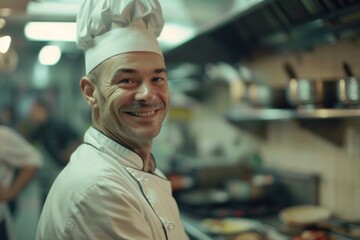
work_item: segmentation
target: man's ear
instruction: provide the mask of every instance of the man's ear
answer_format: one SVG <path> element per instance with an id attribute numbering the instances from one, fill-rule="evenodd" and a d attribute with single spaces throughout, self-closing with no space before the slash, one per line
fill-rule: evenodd
<path id="1" fill-rule="evenodd" d="M 84 76 L 80 81 L 80 86 L 82 94 L 82 95 L 85 100 L 89 105 L 93 109 L 97 107 L 97 100 L 94 95 L 95 91 L 96 91 L 96 87 L 95 85 L 88 77 Z"/>

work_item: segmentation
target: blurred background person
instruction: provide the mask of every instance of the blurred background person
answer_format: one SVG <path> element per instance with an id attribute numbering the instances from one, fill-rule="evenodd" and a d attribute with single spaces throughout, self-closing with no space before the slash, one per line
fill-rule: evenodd
<path id="1" fill-rule="evenodd" d="M 41 153 L 14 130 L 0 123 L 0 199 L 0 240 L 11 240 L 15 239 L 13 227 L 13 215 L 9 209 L 8 203 L 16 198 L 24 188 L 29 184 L 36 174 L 42 163 Z"/>
<path id="2" fill-rule="evenodd" d="M 67 164 L 71 154 L 80 144 L 82 140 L 78 132 L 68 123 L 64 120 L 54 116 L 51 106 L 45 98 L 41 96 L 35 96 L 29 105 L 28 114 L 29 127 L 28 132 L 28 138 L 35 146 L 39 148 L 44 158 L 44 165 L 39 174 L 39 178 L 41 186 L 43 200 L 45 200 L 47 194 L 54 180 L 63 167 Z"/>
<path id="3" fill-rule="evenodd" d="M 2 123 L 2 124 L 10 127 L 15 129 L 16 127 L 16 123 L 15 116 L 16 116 L 15 112 L 15 108 L 14 106 L 10 104 L 6 104 L 0 108 L 0 123 Z"/>

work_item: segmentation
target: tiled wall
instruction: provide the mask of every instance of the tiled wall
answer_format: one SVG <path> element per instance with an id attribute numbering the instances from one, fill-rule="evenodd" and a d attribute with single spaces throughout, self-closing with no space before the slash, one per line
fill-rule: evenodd
<path id="1" fill-rule="evenodd" d="M 349 219 L 360 219 L 360 119 L 344 120 L 344 128 L 330 127 L 327 131 L 341 131 L 336 134 L 344 139 L 343 145 L 339 146 L 321 137 L 311 130 L 302 127 L 295 121 L 275 122 L 268 124 L 266 140 L 261 147 L 261 152 L 266 164 L 273 167 L 295 170 L 301 172 L 311 172 L 319 174 L 321 178 L 320 197 L 320 204 L 330 208 L 337 215 Z M 319 78 L 340 77 L 344 76 L 341 64 L 343 60 L 347 60 L 355 72 L 360 78 L 360 39 L 343 41 L 336 44 L 330 44 L 317 47 L 311 51 L 298 53 L 272 55 L 251 60 L 246 64 L 254 69 L 267 81 L 273 85 L 286 85 L 287 77 L 283 70 L 282 65 L 285 59 L 293 63 L 300 77 Z"/>
<path id="2" fill-rule="evenodd" d="M 330 142 L 309 130 L 301 127 L 294 121 L 282 122 L 268 124 L 267 140 L 261 148 L 262 155 L 264 160 L 267 165 L 281 169 L 287 169 L 301 172 L 314 173 L 318 174 L 321 178 L 320 185 L 320 204 L 330 208 L 337 215 L 350 219 L 360 219 L 360 209 L 359 205 L 360 199 L 360 155 L 350 151 L 352 144 L 356 142 L 349 141 L 344 147 L 339 147 Z M 355 133 L 349 134 L 349 130 L 354 127 L 351 123 L 346 127 L 345 136 L 354 135 Z M 358 130 L 356 139 L 360 139 L 360 133 Z"/>

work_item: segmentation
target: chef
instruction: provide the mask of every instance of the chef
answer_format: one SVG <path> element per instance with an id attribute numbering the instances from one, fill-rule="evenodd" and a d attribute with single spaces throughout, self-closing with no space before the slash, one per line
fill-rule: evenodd
<path id="1" fill-rule="evenodd" d="M 80 86 L 83 97 L 92 110 L 92 126 L 86 131 L 83 144 L 73 153 L 68 164 L 55 180 L 44 205 L 38 226 L 36 239 L 56 240 L 61 239 L 85 240 L 130 239 L 137 240 L 188 239 L 180 220 L 178 207 L 172 195 L 170 183 L 156 167 L 156 163 L 151 151 L 153 137 L 158 135 L 169 107 L 169 92 L 165 62 L 157 40 L 163 26 L 163 19 L 160 5 L 157 0 L 85 0 L 81 6 L 77 19 L 77 45 L 84 50 L 86 75 L 80 80 Z"/>
<path id="2" fill-rule="evenodd" d="M 15 239 L 13 220 L 13 214 L 8 206 L 9 202 L 17 198 L 22 191 L 34 178 L 38 170 L 42 165 L 42 158 L 41 153 L 22 136 L 13 129 L 7 126 L 0 124 L 0 240 L 10 240 Z"/>

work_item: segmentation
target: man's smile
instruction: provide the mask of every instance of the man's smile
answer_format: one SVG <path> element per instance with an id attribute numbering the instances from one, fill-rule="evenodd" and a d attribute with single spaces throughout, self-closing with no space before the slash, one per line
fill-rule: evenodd
<path id="1" fill-rule="evenodd" d="M 145 112 L 129 112 L 127 113 L 133 116 L 142 117 L 149 117 L 155 115 L 155 113 L 158 111 L 154 110 L 153 111 Z"/>

